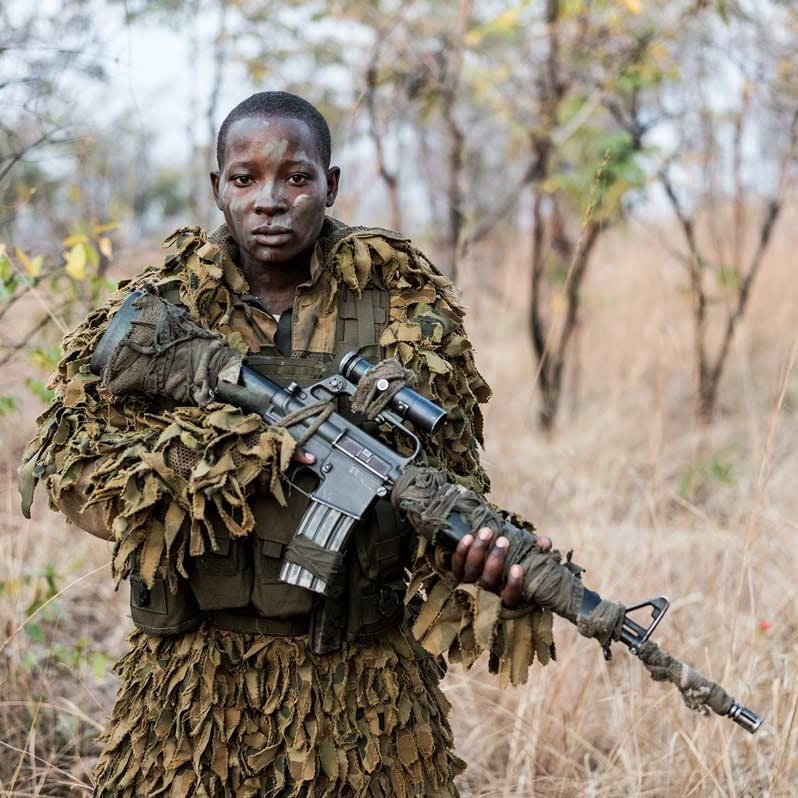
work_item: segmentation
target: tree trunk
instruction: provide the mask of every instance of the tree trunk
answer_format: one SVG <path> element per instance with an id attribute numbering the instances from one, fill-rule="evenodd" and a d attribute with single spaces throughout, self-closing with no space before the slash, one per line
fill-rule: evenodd
<path id="1" fill-rule="evenodd" d="M 700 373 L 697 395 L 697 404 L 696 411 L 699 422 L 704 425 L 709 425 L 713 420 L 716 408 L 718 392 L 719 378 L 720 374 L 705 372 Z"/>
<path id="2" fill-rule="evenodd" d="M 402 216 L 397 173 L 388 169 L 384 148 L 384 134 L 380 127 L 376 105 L 376 94 L 378 86 L 378 66 L 380 55 L 380 42 L 379 34 L 373 51 L 372 56 L 366 71 L 366 77 L 365 102 L 368 114 L 369 126 L 369 134 L 374 145 L 377 169 L 379 176 L 384 183 L 388 194 L 390 220 L 391 228 L 397 231 L 402 229 Z"/>
<path id="3" fill-rule="evenodd" d="M 458 274 L 458 269 L 464 224 L 464 204 L 465 200 L 462 182 L 462 176 L 464 165 L 464 135 L 456 118 L 456 105 L 461 75 L 465 37 L 472 11 L 472 0 L 460 0 L 458 30 L 448 58 L 442 95 L 443 105 L 442 111 L 448 139 L 447 232 L 447 263 L 449 276 L 456 282 Z"/>
<path id="4" fill-rule="evenodd" d="M 186 130 L 188 144 L 187 148 L 188 156 L 187 170 L 188 186 L 188 204 L 193 224 L 199 223 L 201 218 L 201 199 L 203 195 L 198 166 L 201 162 L 202 154 L 197 132 L 198 127 L 196 122 L 199 104 L 199 89 L 196 74 L 195 63 L 200 47 L 199 23 L 200 17 L 200 0 L 192 0 L 188 6 L 189 44 L 187 52 L 186 72 L 189 80 L 189 87 L 187 95 L 188 115 L 188 121 Z"/>
<path id="5" fill-rule="evenodd" d="M 562 391 L 562 361 L 554 362 L 547 352 L 541 364 L 539 382 L 541 393 L 541 405 L 538 416 L 540 428 L 549 435 L 554 428 L 559 410 Z"/>
<path id="6" fill-rule="evenodd" d="M 218 0 L 218 18 L 217 29 L 213 44 L 213 77 L 205 115 L 207 130 L 206 157 L 204 163 L 210 167 L 215 161 L 215 147 L 217 131 L 217 115 L 227 57 L 228 17 L 228 7 L 230 0 Z M 209 191 L 204 191 L 202 195 L 203 199 L 201 213 L 204 224 L 210 226 L 213 222 L 215 206 L 211 204 Z"/>

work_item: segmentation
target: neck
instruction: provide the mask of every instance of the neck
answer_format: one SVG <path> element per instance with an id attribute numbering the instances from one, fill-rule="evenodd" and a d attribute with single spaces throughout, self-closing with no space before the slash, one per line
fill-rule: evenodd
<path id="1" fill-rule="evenodd" d="M 311 252 L 304 253 L 291 261 L 277 264 L 267 263 L 253 260 L 248 254 L 242 251 L 240 256 L 241 260 L 240 265 L 253 293 L 258 294 L 290 291 L 310 279 L 310 268 Z"/>

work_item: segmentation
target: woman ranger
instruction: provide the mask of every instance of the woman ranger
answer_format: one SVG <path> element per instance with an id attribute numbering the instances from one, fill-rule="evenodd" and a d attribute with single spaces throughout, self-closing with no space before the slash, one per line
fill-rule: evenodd
<path id="1" fill-rule="evenodd" d="M 483 493 L 489 485 L 477 458 L 483 423 L 478 405 L 491 393 L 474 364 L 455 289 L 403 235 L 379 229 L 351 228 L 325 215 L 337 195 L 340 169 L 330 166 L 330 133 L 322 115 L 303 99 L 280 91 L 255 94 L 234 109 L 220 128 L 212 190 L 226 223 L 207 236 L 200 228 L 182 228 L 166 240 L 166 262 L 125 283 L 64 340 L 64 357 L 54 378 L 57 392 L 25 454 L 20 476 L 24 510 L 28 514 L 34 486 L 43 480 L 53 505 L 78 526 L 113 543 L 113 575 L 131 580 L 132 648 L 116 666 L 122 681 L 95 774 L 97 796 L 456 796 L 453 778 L 465 765 L 453 754 L 447 702 L 439 688 L 443 656 L 469 666 L 488 649 L 492 669 L 513 683 L 523 681 L 535 653 L 544 664 L 552 654 L 551 615 L 537 608 L 503 609 L 518 603 L 522 574 L 512 569 L 506 586 L 499 584 L 507 543 L 485 529 L 465 538 L 452 558 L 415 538 L 386 502 L 379 502 L 358 527 L 328 599 L 278 580 L 283 555 L 308 501 L 281 478 L 290 460 L 309 461 L 285 431 L 213 399 L 214 382 L 237 364 L 218 359 L 220 340 L 245 358 L 248 366 L 281 383 L 308 384 L 334 372 L 342 354 L 354 349 L 373 361 L 393 356 L 415 374 L 415 388 L 448 410 L 446 423 L 425 445 L 429 461 L 466 486 Z M 154 333 L 158 345 L 133 351 L 128 361 L 98 377 L 89 370 L 90 359 L 116 311 L 134 289 L 181 307 L 210 334 L 178 349 L 159 320 Z M 310 650 L 307 632 L 326 602 L 334 602 L 341 626 L 324 654 Z"/>

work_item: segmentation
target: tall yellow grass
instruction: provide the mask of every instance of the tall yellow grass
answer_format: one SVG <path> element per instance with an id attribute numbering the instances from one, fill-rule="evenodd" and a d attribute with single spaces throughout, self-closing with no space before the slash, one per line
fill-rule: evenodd
<path id="1" fill-rule="evenodd" d="M 459 752 L 470 764 L 460 783 L 463 796 L 730 796 L 790 796 L 798 793 L 798 624 L 796 619 L 798 558 L 798 453 L 798 368 L 789 367 L 798 339 L 798 282 L 793 277 L 798 231 L 793 214 L 782 225 L 731 353 L 716 423 L 704 430 L 694 423 L 690 326 L 684 276 L 649 226 L 613 231 L 599 249 L 586 289 L 578 353 L 556 436 L 546 440 L 535 426 L 534 370 L 524 318 L 527 283 L 522 245 L 503 252 L 495 245 L 474 253 L 461 278 L 480 367 L 496 391 L 487 412 L 485 460 L 493 479 L 493 500 L 528 517 L 587 568 L 584 581 L 608 597 L 631 602 L 664 592 L 674 603 L 657 636 L 663 646 L 722 683 L 744 703 L 767 715 L 763 729 L 752 737 L 724 718 L 702 718 L 684 707 L 675 689 L 651 682 L 635 659 L 620 648 L 606 664 L 597 645 L 581 638 L 564 622 L 557 622 L 558 661 L 546 668 L 534 667 L 524 688 L 500 689 L 481 662 L 470 674 L 452 670 L 446 680 Z M 38 498 L 33 522 L 19 515 L 13 472 L 33 419 L 27 407 L 21 419 L 3 420 L 0 513 L 0 795 L 86 795 L 96 746 L 91 742 L 111 705 L 115 683 L 109 663 L 124 647 L 126 599 L 110 588 L 107 545 L 63 524 Z M 49 597 L 52 601 L 28 620 L 32 608 Z"/>

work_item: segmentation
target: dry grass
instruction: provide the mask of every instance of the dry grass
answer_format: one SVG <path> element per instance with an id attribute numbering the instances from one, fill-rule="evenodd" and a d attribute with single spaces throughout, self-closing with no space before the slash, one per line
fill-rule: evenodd
<path id="1" fill-rule="evenodd" d="M 795 794 L 798 777 L 796 710 L 798 705 L 797 548 L 795 484 L 798 480 L 798 371 L 787 368 L 795 349 L 798 286 L 792 276 L 798 232 L 794 217 L 786 220 L 757 285 L 751 310 L 734 344 L 716 423 L 706 431 L 693 422 L 690 330 L 682 274 L 648 229 L 614 233 L 602 246 L 589 284 L 579 347 L 578 391 L 567 399 L 557 436 L 548 441 L 535 429 L 533 371 L 523 313 L 525 291 L 523 252 L 500 269 L 488 251 L 462 276 L 480 365 L 496 392 L 487 415 L 488 446 L 485 457 L 494 481 L 494 500 L 531 518 L 587 568 L 586 582 L 607 596 L 629 602 L 664 592 L 675 601 L 657 639 L 669 650 L 715 678 L 744 703 L 767 715 L 763 729 L 753 738 L 725 719 L 699 717 L 684 707 L 675 689 L 651 682 L 634 659 L 619 648 L 613 661 L 605 664 L 596 645 L 578 637 L 566 622 L 557 623 L 559 662 L 533 671 L 525 688 L 501 690 L 483 668 L 447 676 L 459 751 L 471 764 L 460 785 L 464 796 L 786 796 Z M 66 526 L 38 500 L 31 523 L 20 519 L 12 472 L 30 428 L 32 412 L 2 427 L 3 454 L 0 484 L 0 795 L 88 795 L 88 774 L 96 751 L 92 740 L 112 702 L 114 686 L 108 663 L 124 646 L 125 598 L 109 588 L 106 545 Z M 20 627 L 34 608 L 58 591 L 64 591 Z"/>

